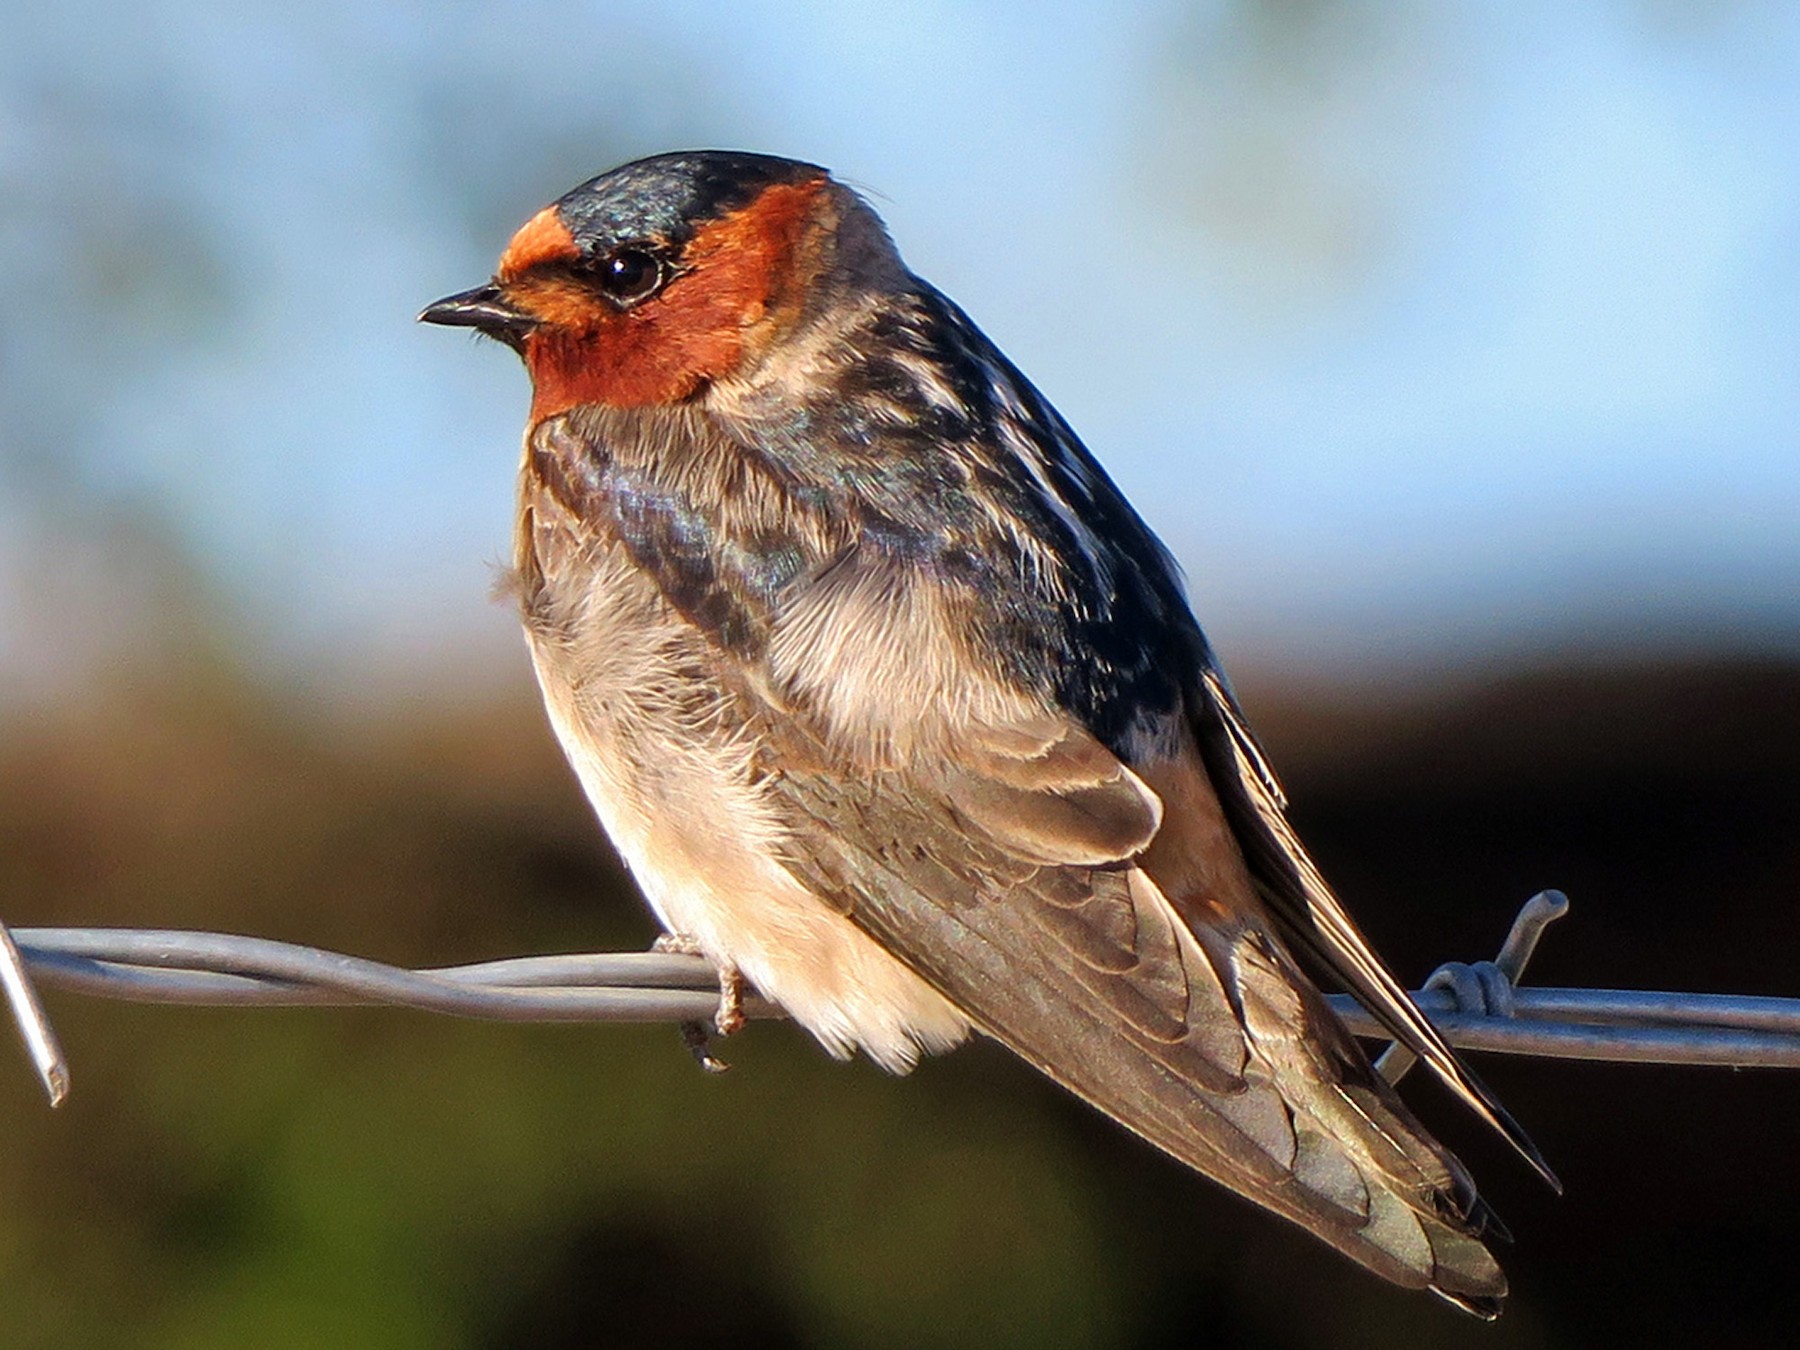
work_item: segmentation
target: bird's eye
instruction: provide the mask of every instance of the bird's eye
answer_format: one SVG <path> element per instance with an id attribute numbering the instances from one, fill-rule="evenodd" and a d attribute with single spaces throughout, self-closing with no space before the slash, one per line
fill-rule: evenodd
<path id="1" fill-rule="evenodd" d="M 598 269 L 598 285 L 603 292 L 621 305 L 630 305 L 649 298 L 664 282 L 664 267 L 658 258 L 642 250 L 626 248 L 610 253 L 600 261 Z"/>

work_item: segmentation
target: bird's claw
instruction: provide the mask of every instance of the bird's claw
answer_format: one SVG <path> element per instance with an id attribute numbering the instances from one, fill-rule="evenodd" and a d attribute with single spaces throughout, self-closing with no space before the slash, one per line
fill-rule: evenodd
<path id="1" fill-rule="evenodd" d="M 701 1069 L 710 1074 L 720 1074 L 729 1070 L 730 1065 L 711 1053 L 709 1041 L 709 1032 L 706 1022 L 690 1021 L 680 1024 L 680 1032 L 683 1042 Z"/>
<path id="2" fill-rule="evenodd" d="M 731 963 L 714 963 L 720 990 L 719 1004 L 712 1020 L 712 1032 L 728 1037 L 743 1029 L 747 1021 L 744 1009 L 745 982 L 741 972 Z M 729 1069 L 729 1064 L 713 1055 L 709 1045 L 710 1034 L 706 1023 L 699 1021 L 682 1022 L 680 1029 L 683 1041 L 702 1069 L 710 1073 L 720 1073 Z M 699 956 L 706 955 L 697 940 L 687 934 L 663 933 L 653 941 L 652 950 L 660 953 Z"/>

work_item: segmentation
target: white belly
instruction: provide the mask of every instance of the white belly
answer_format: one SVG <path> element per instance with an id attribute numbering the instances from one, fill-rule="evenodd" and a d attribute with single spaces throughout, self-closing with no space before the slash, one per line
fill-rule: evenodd
<path id="1" fill-rule="evenodd" d="M 606 830 L 665 929 L 693 939 L 714 962 L 734 966 L 841 1058 L 860 1048 L 889 1070 L 905 1071 L 923 1051 L 947 1049 L 967 1036 L 968 1019 L 836 910 L 809 892 L 775 858 L 785 832 L 752 780 L 751 750 L 725 706 L 725 696 L 706 686 L 699 636 L 669 615 L 636 570 L 616 556 L 611 567 L 602 562 L 583 599 L 564 611 L 562 625 L 530 628 L 532 650 L 551 723 Z"/>

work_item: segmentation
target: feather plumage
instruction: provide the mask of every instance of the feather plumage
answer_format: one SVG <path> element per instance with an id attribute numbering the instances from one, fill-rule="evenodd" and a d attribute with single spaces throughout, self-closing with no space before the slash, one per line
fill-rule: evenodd
<path id="1" fill-rule="evenodd" d="M 579 355 L 626 348 L 680 396 L 667 403 L 601 396 L 544 414 L 527 434 L 518 539 L 519 595 L 553 723 L 608 829 L 664 922 L 744 973 L 838 1054 L 859 1046 L 893 1069 L 978 1027 L 1160 1148 L 1311 1231 L 1381 1275 L 1491 1315 L 1506 1285 L 1480 1238 L 1489 1216 L 1467 1176 L 1379 1077 L 1295 961 L 1296 950 L 1357 995 L 1457 1091 L 1536 1160 L 1536 1153 L 1410 1002 L 1353 925 L 1288 826 L 1280 787 L 1188 608 L 1175 564 L 1061 418 L 953 303 L 905 270 L 869 208 L 812 166 L 741 156 L 684 155 L 643 162 L 585 185 L 554 207 L 563 235 L 538 219 L 508 265 L 536 286 L 546 268 L 567 311 L 570 248 L 591 259 L 625 247 L 669 276 L 666 292 L 594 303 L 592 330 L 541 332 L 551 316 L 506 309 L 508 277 L 462 301 L 566 386 Z M 732 330 L 654 346 L 673 313 L 728 315 Z M 730 349 L 735 365 L 682 367 Z M 706 288 L 727 256 L 730 284 Z"/>

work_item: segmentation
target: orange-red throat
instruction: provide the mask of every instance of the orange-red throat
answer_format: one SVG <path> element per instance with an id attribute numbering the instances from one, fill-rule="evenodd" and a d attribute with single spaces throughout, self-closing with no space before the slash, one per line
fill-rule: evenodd
<path id="1" fill-rule="evenodd" d="M 509 304 L 536 321 L 521 347 L 533 383 L 532 424 L 585 404 L 637 407 L 675 403 L 696 395 L 706 384 L 739 370 L 747 355 L 760 351 L 799 308 L 809 273 L 809 230 L 828 180 L 823 178 L 772 185 L 739 209 L 698 223 L 682 248 L 667 261 L 667 281 L 643 301 L 624 307 L 596 287 L 590 268 L 605 261 L 583 249 L 553 205 L 538 213 L 517 232 L 501 258 L 495 283 Z"/>

